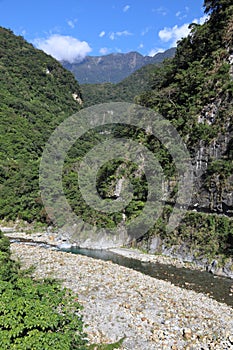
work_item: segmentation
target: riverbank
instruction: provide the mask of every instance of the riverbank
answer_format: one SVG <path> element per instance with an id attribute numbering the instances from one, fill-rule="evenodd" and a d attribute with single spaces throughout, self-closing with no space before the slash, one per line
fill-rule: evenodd
<path id="1" fill-rule="evenodd" d="M 142 252 L 138 249 L 118 248 L 107 249 L 112 252 L 122 256 L 139 260 L 143 262 L 147 262 L 165 264 L 174 266 L 178 268 L 186 268 L 194 270 L 203 271 L 207 271 L 217 276 L 227 277 L 233 279 L 233 273 L 230 269 L 222 268 L 218 268 L 217 264 L 213 263 L 214 264 L 206 265 L 182 260 L 181 258 L 169 257 L 170 256 L 151 254 Z M 68 248 L 72 246 L 67 239 L 59 233 L 53 232 L 45 232 L 29 233 L 19 231 L 15 231 L 8 227 L 0 227 L 0 229 L 4 232 L 6 236 L 17 239 L 17 238 L 24 239 L 30 239 L 36 242 L 42 242 L 61 248 Z"/>
<path id="2" fill-rule="evenodd" d="M 125 336 L 123 350 L 138 350 L 145 349 L 150 350 L 212 349 L 216 350 L 233 349 L 233 339 L 232 335 L 233 323 L 233 310 L 228 306 L 200 294 L 177 287 L 168 282 L 158 280 L 135 271 L 112 263 L 95 259 L 31 245 L 12 243 L 11 248 L 14 259 L 21 259 L 24 269 L 34 264 L 35 268 L 33 275 L 38 278 L 55 277 L 61 280 L 63 285 L 78 293 L 79 302 L 84 306 L 83 314 L 84 322 L 88 325 L 86 329 L 91 342 L 113 342 Z"/>
<path id="3" fill-rule="evenodd" d="M 122 256 L 137 259 L 143 262 L 157 262 L 163 264 L 167 264 L 172 265 L 179 268 L 182 267 L 190 268 L 191 269 L 202 270 L 202 267 L 191 263 L 182 261 L 182 260 L 160 255 L 149 254 L 143 253 L 139 250 L 135 249 L 121 248 L 112 248 L 108 250 Z M 29 234 L 25 232 L 14 231 L 10 228 L 6 228 L 2 227 L 1 229 L 5 234 L 7 236 L 12 239 L 17 239 L 17 238 L 25 240 L 31 240 L 35 242 L 39 242 L 49 244 L 49 245 L 61 248 L 70 248 L 71 244 L 63 237 L 59 234 L 55 232 L 47 232 L 31 233 Z"/>

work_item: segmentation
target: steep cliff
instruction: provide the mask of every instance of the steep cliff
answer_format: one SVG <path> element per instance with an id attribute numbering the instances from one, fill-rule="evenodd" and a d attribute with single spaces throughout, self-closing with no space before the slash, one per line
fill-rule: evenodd
<path id="1" fill-rule="evenodd" d="M 169 119 L 181 134 L 188 147 L 193 159 L 195 182 L 195 188 L 192 200 L 192 208 L 201 211 L 222 213 L 233 216 L 233 166 L 232 162 L 233 142 L 233 65 L 233 6 L 230 1 L 216 1 L 211 4 L 208 0 L 205 4 L 209 19 L 201 26 L 195 24 L 191 25 L 192 30 L 190 35 L 179 43 L 175 57 L 162 69 L 158 73 L 154 80 L 154 88 L 137 99 L 138 103 L 156 110 Z"/>
<path id="2" fill-rule="evenodd" d="M 170 120 L 179 132 L 187 146 L 192 158 L 194 173 L 194 189 L 189 210 L 178 228 L 170 236 L 165 232 L 163 222 L 157 223 L 155 228 L 138 244 L 146 249 L 160 251 L 166 254 L 178 256 L 191 260 L 200 259 L 208 265 L 212 257 L 218 257 L 222 264 L 227 261 L 224 273 L 232 276 L 231 259 L 233 255 L 233 185 L 233 43 L 233 6 L 230 0 L 204 1 L 205 10 L 209 17 L 203 25 L 190 24 L 191 32 L 189 36 L 181 41 L 178 45 L 175 57 L 157 70 L 151 90 L 137 97 L 137 102 L 142 105 L 154 109 Z M 174 179 L 168 179 L 164 185 L 168 192 L 171 187 L 175 188 Z M 217 264 L 215 260 L 214 266 L 208 266 L 210 270 L 217 270 Z M 172 206 L 176 198 L 172 198 L 169 202 Z M 169 214 L 165 214 L 163 219 L 165 223 Z"/>

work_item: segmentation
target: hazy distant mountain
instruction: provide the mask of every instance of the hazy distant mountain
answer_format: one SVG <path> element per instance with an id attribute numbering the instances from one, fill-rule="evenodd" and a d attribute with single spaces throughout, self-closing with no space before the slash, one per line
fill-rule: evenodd
<path id="1" fill-rule="evenodd" d="M 153 57 L 140 55 L 138 52 L 121 53 L 111 54 L 104 56 L 88 56 L 81 62 L 72 64 L 66 61 L 62 62 L 63 66 L 69 70 L 73 73 L 80 84 L 92 84 L 108 82 L 115 83 L 119 82 L 143 66 L 153 63 L 157 63 L 162 62 L 165 58 L 169 58 L 174 56 L 175 52 L 175 48 L 172 48 L 162 53 L 158 53 Z"/>

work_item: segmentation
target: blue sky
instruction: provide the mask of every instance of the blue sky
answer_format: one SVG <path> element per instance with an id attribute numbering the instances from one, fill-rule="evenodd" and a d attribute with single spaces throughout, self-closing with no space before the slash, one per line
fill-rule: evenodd
<path id="1" fill-rule="evenodd" d="M 188 34 L 188 24 L 193 22 L 202 23 L 204 19 L 203 0 L 181 0 L 177 1 L 171 0 L 70 0 L 63 1 L 56 0 L 40 0 L 35 2 L 31 0 L 0 0 L 0 25 L 13 30 L 15 34 L 22 35 L 28 41 L 60 60 L 65 59 L 72 62 L 78 59 L 82 59 L 87 55 L 101 55 L 116 52 L 122 52 L 137 51 L 144 55 L 153 55 L 158 52 L 169 48 L 175 45 L 176 41 Z"/>

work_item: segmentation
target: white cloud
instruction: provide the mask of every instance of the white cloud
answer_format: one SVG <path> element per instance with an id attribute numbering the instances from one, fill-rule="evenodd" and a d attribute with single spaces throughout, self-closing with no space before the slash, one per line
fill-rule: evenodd
<path id="1" fill-rule="evenodd" d="M 99 35 L 100 38 L 101 36 L 101 38 L 105 36 L 106 32 L 105 34 L 105 31 L 101 31 Z"/>
<path id="2" fill-rule="evenodd" d="M 75 24 L 77 21 L 77 19 L 73 19 L 75 20 L 68 20 L 67 23 L 70 28 L 74 29 L 75 28 Z"/>
<path id="3" fill-rule="evenodd" d="M 168 12 L 168 10 L 164 7 L 161 6 L 161 7 L 151 10 L 154 12 L 157 12 L 159 15 L 166 16 Z"/>
<path id="4" fill-rule="evenodd" d="M 123 9 L 123 12 L 127 12 L 130 8 L 130 5 L 126 5 Z"/>
<path id="5" fill-rule="evenodd" d="M 144 48 L 144 44 L 142 43 L 137 47 L 140 49 Z"/>
<path id="6" fill-rule="evenodd" d="M 190 23 L 186 23 L 180 26 L 176 25 L 172 27 L 166 27 L 159 31 L 159 38 L 164 42 L 171 42 L 171 46 L 176 46 L 177 42 L 178 41 L 183 38 L 189 36 L 187 35 L 191 32 L 190 31 L 189 27 Z M 202 24 L 209 18 L 206 16 L 204 16 L 199 19 L 195 19 L 191 22 L 198 24 Z"/>
<path id="7" fill-rule="evenodd" d="M 80 41 L 74 37 L 68 36 L 63 36 L 58 34 L 54 34 L 47 38 L 48 39 L 43 38 L 35 39 L 34 42 L 37 47 L 52 56 L 56 59 L 60 61 L 67 61 L 73 63 L 76 61 L 80 61 L 84 59 L 87 54 L 92 51 L 92 50 L 88 43 L 84 41 Z"/>
<path id="8" fill-rule="evenodd" d="M 209 16 L 207 15 L 202 16 L 200 19 L 194 19 L 193 22 L 194 23 L 200 24 L 201 25 L 205 23 L 209 18 Z"/>
<path id="9" fill-rule="evenodd" d="M 167 42 L 172 41 L 172 46 L 175 46 L 177 41 L 184 37 L 185 37 L 189 34 L 190 30 L 188 27 L 189 27 L 189 24 L 183 24 L 182 26 L 178 27 L 178 25 L 173 26 L 172 28 L 166 27 L 163 29 L 159 31 L 159 37 L 163 42 Z"/>
<path id="10" fill-rule="evenodd" d="M 99 50 L 100 54 L 105 55 L 109 52 L 109 49 L 105 47 L 104 47 Z"/>
<path id="11" fill-rule="evenodd" d="M 116 39 L 115 38 L 115 33 L 113 32 L 109 34 L 109 38 L 112 40 Z"/>
<path id="12" fill-rule="evenodd" d="M 149 54 L 147 55 L 152 57 L 156 55 L 157 53 L 161 53 L 165 51 L 164 49 L 160 48 L 157 48 L 153 49 L 148 53 Z"/>
<path id="13" fill-rule="evenodd" d="M 116 46 L 115 51 L 118 53 L 122 53 L 122 49 L 121 48 L 117 48 Z"/>
<path id="14" fill-rule="evenodd" d="M 129 36 L 133 35 L 133 34 L 126 30 L 123 31 L 113 32 L 112 31 L 109 35 L 109 37 L 111 40 L 115 40 L 117 36 L 118 37 L 125 36 Z"/>
<path id="15" fill-rule="evenodd" d="M 143 36 L 147 34 L 151 29 L 151 27 L 147 27 L 141 32 L 141 36 Z"/>
<path id="16" fill-rule="evenodd" d="M 179 18 L 181 20 L 187 17 L 187 13 L 189 12 L 189 7 L 187 6 L 186 5 L 183 11 L 180 11 L 176 12 L 175 16 Z"/>

